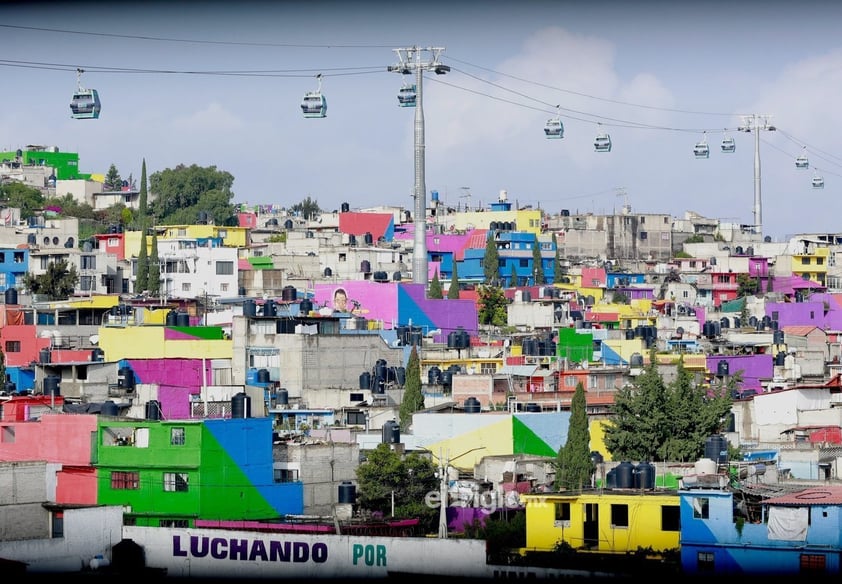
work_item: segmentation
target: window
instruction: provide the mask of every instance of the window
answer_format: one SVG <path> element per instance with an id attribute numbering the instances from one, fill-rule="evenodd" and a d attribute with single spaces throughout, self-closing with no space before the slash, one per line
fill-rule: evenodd
<path id="1" fill-rule="evenodd" d="M 191 284 L 187 282 L 183 282 L 182 285 L 182 291 L 185 292 L 189 292 L 191 288 Z"/>
<path id="2" fill-rule="evenodd" d="M 710 552 L 698 552 L 697 557 L 697 568 L 699 572 L 712 573 L 715 571 L 714 558 L 714 554 Z"/>
<path id="3" fill-rule="evenodd" d="M 184 519 L 177 519 L 173 520 L 161 519 L 159 522 L 159 527 L 180 528 L 188 528 L 189 524 L 188 520 Z"/>
<path id="4" fill-rule="evenodd" d="M 624 504 L 611 504 L 611 527 L 628 527 L 628 505 Z"/>
<path id="5" fill-rule="evenodd" d="M 165 492 L 188 492 L 188 473 L 164 473 L 163 478 L 163 486 Z"/>
<path id="6" fill-rule="evenodd" d="M 21 350 L 21 341 L 13 341 L 9 340 L 5 342 L 5 348 L 4 353 L 19 353 Z"/>
<path id="7" fill-rule="evenodd" d="M 111 488 L 117 490 L 135 490 L 139 489 L 139 472 L 134 472 L 112 471 L 111 474 Z"/>
<path id="8" fill-rule="evenodd" d="M 221 283 L 220 286 L 220 292 L 227 292 L 229 289 L 229 284 L 227 283 Z"/>
<path id="9" fill-rule="evenodd" d="M 346 425 L 356 425 L 365 426 L 366 421 L 366 417 L 365 412 L 359 411 L 348 411 L 346 417 Z"/>
<path id="10" fill-rule="evenodd" d="M 570 375 L 564 377 L 564 386 L 567 387 L 576 387 L 578 381 L 578 377 Z"/>
<path id="11" fill-rule="evenodd" d="M 86 270 L 96 270 L 96 255 L 82 255 L 80 259 L 81 259 L 81 269 Z"/>
<path id="12" fill-rule="evenodd" d="M 705 519 L 709 518 L 709 498 L 705 497 L 695 497 L 693 500 L 693 518 Z"/>
<path id="13" fill-rule="evenodd" d="M 81 276 L 79 280 L 80 290 L 85 291 L 91 291 L 95 290 L 95 278 L 92 276 Z"/>
<path id="14" fill-rule="evenodd" d="M 10 444 L 15 442 L 15 428 L 12 426 L 3 426 L 0 430 L 0 443 Z"/>
<path id="15" fill-rule="evenodd" d="M 14 263 L 23 263 L 24 261 L 24 254 L 21 252 L 14 252 Z"/>
<path id="16" fill-rule="evenodd" d="M 274 481 L 278 483 L 283 483 L 294 482 L 298 481 L 298 469 L 280 469 L 276 468 L 274 471 Z"/>
<path id="17" fill-rule="evenodd" d="M 680 531 L 680 515 L 679 506 L 675 505 L 664 505 L 661 509 L 661 531 L 673 531 L 677 532 Z"/>
<path id="18" fill-rule="evenodd" d="M 170 440 L 171 445 L 185 445 L 185 428 L 181 427 L 176 428 L 171 428 L 171 435 Z"/>
<path id="19" fill-rule="evenodd" d="M 519 260 L 519 267 L 523 267 L 524 268 L 529 267 L 529 265 L 531 260 L 523 258 Z"/>
<path id="20" fill-rule="evenodd" d="M 232 275 L 234 272 L 234 262 L 230 261 L 216 261 L 216 275 Z"/>
<path id="21" fill-rule="evenodd" d="M 801 260 L 802 265 L 808 265 L 811 263 L 811 259 L 808 257 L 802 257 Z"/>
<path id="22" fill-rule="evenodd" d="M 816 264 L 819 265 L 823 265 L 823 259 L 825 258 L 819 257 L 817 258 L 816 259 Z"/>
<path id="23" fill-rule="evenodd" d="M 825 573 L 825 565 L 826 559 L 824 555 L 816 554 L 800 554 L 800 573 Z"/>
<path id="24" fill-rule="evenodd" d="M 64 520 L 63 511 L 56 511 L 51 514 L 51 538 L 64 538 Z"/>
<path id="25" fill-rule="evenodd" d="M 40 259 L 40 269 L 45 270 L 47 270 L 50 264 L 50 260 L 49 256 L 41 256 Z"/>
<path id="26" fill-rule="evenodd" d="M 571 518 L 571 506 L 569 502 L 559 502 L 555 504 L 555 515 L 554 520 L 556 526 L 560 526 L 569 527 Z"/>

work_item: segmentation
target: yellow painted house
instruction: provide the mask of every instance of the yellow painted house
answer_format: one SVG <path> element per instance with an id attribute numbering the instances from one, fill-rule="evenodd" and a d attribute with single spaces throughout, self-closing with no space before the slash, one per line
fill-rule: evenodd
<path id="1" fill-rule="evenodd" d="M 679 549 L 680 535 L 679 497 L 676 491 L 647 491 L 624 489 L 576 493 L 521 494 L 521 500 L 525 502 L 526 524 L 526 546 L 524 551 L 549 552 L 562 542 L 577 550 L 592 552 L 623 554 L 645 549 L 658 554 Z"/>
<path id="2" fill-rule="evenodd" d="M 104 351 L 106 359 L 150 359 L 171 358 L 194 359 L 231 359 L 233 355 L 233 340 L 225 338 L 222 328 L 213 326 L 177 327 L 154 325 L 120 327 L 116 326 L 104 326 L 99 328 L 99 347 Z"/>
<path id="3" fill-rule="evenodd" d="M 158 227 L 164 231 L 159 234 L 159 242 L 163 239 L 179 239 L 188 238 L 192 239 L 211 238 L 221 238 L 223 247 L 247 248 L 249 244 L 249 228 L 245 227 L 196 224 L 197 225 L 175 225 Z M 126 231 L 124 235 L 126 258 L 138 257 L 142 231 Z M 152 237 L 147 235 L 146 239 L 147 247 L 147 252 L 151 251 Z"/>

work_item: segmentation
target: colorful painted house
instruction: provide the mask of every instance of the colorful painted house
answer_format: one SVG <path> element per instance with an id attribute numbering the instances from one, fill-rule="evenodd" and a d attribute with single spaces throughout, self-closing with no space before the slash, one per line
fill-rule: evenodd
<path id="1" fill-rule="evenodd" d="M 691 576 L 719 576 L 733 574 L 744 576 L 808 577 L 839 576 L 842 553 L 842 487 L 835 485 L 823 485 L 799 490 L 789 488 L 787 492 L 761 500 L 758 504 L 747 505 L 745 499 L 730 491 L 699 489 L 679 491 L 681 510 L 681 573 Z"/>

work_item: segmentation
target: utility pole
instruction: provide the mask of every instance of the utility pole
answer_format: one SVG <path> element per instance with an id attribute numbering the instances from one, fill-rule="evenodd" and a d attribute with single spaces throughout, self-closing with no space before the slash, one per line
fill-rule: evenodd
<path id="1" fill-rule="evenodd" d="M 749 133 L 754 131 L 755 135 L 754 178 L 754 209 L 753 213 L 754 227 L 754 233 L 762 234 L 761 180 L 761 170 L 759 148 L 760 141 L 759 134 L 760 130 L 771 131 L 775 131 L 777 127 L 769 124 L 768 118 L 772 116 L 754 114 L 746 116 L 742 116 L 743 120 L 743 124 L 737 130 Z"/>
<path id="2" fill-rule="evenodd" d="M 426 215 L 425 154 L 423 100 L 423 71 L 432 71 L 438 74 L 444 74 L 450 71 L 450 67 L 439 62 L 439 58 L 444 47 L 430 47 L 424 48 L 414 46 L 394 49 L 398 57 L 398 63 L 387 67 L 388 71 L 407 75 L 415 73 L 416 79 L 416 99 L 414 133 L 414 222 L 415 228 L 413 258 L 413 283 L 427 285 Z M 422 60 L 422 53 L 431 53 L 430 60 Z"/>

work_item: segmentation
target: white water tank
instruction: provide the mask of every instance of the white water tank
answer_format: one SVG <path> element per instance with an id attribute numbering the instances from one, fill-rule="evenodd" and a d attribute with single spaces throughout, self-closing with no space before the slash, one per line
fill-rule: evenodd
<path id="1" fill-rule="evenodd" d="M 716 474 L 717 466 L 716 462 L 711 459 L 707 458 L 702 458 L 697 461 L 694 466 L 695 472 L 698 475 L 712 474 Z"/>

